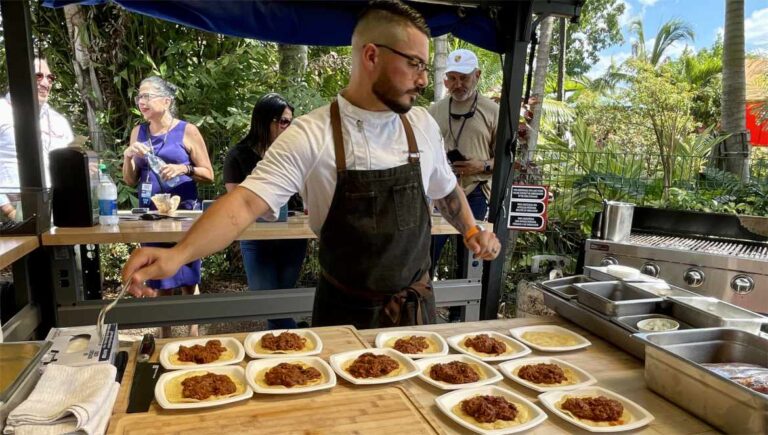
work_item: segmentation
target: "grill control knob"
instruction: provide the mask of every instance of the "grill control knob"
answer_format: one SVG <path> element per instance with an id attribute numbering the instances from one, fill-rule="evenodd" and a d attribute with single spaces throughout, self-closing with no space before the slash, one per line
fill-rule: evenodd
<path id="1" fill-rule="evenodd" d="M 608 255 L 601 260 L 600 265 L 600 266 L 604 267 L 614 265 L 618 265 L 619 263 L 617 259 Z"/>
<path id="2" fill-rule="evenodd" d="M 683 278 L 686 284 L 692 287 L 700 287 L 703 283 L 705 279 L 705 275 L 701 270 L 692 268 L 686 271 Z"/>
<path id="3" fill-rule="evenodd" d="M 640 272 L 646 275 L 648 275 L 652 277 L 658 277 L 660 270 L 659 266 L 654 263 L 650 262 L 647 262 L 641 267 Z"/>
<path id="4" fill-rule="evenodd" d="M 730 286 L 733 291 L 738 294 L 743 295 L 747 294 L 753 291 L 754 287 L 754 282 L 752 278 L 746 275 L 736 275 L 731 281 Z"/>

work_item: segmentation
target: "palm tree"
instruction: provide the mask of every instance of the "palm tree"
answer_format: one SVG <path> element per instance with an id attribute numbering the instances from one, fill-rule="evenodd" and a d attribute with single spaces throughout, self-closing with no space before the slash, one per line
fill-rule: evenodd
<path id="1" fill-rule="evenodd" d="M 539 30 L 539 40 L 537 49 L 536 64 L 534 70 L 534 79 L 532 95 L 538 98 L 539 104 L 532 106 L 533 116 L 530 126 L 531 130 L 527 145 L 529 154 L 526 158 L 530 159 L 533 151 L 535 150 L 537 144 L 542 112 L 542 103 L 544 99 L 544 93 L 550 55 L 552 33 L 554 25 L 554 16 L 547 16 L 541 23 Z"/>
<path id="2" fill-rule="evenodd" d="M 434 73 L 433 81 L 434 85 L 434 93 L 433 102 L 436 102 L 442 99 L 445 95 L 444 77 L 445 73 L 448 51 L 448 35 L 442 35 L 433 39 L 434 45 L 433 69 Z"/>
<path id="3" fill-rule="evenodd" d="M 636 34 L 637 40 L 633 45 L 633 56 L 638 59 L 645 60 L 655 67 L 663 60 L 665 52 L 674 44 L 678 42 L 682 42 L 693 41 L 695 37 L 692 27 L 687 23 L 678 19 L 673 19 L 668 21 L 661 25 L 655 36 L 653 46 L 649 52 L 646 43 L 643 22 L 639 19 L 630 23 L 630 31 Z"/>
<path id="4" fill-rule="evenodd" d="M 744 0 L 726 0 L 726 7 L 724 33 L 723 63 L 723 80 L 721 126 L 722 133 L 730 136 L 713 152 L 718 167 L 734 174 L 746 181 L 749 176 L 749 148 L 745 109 L 746 99 L 744 9 Z"/>

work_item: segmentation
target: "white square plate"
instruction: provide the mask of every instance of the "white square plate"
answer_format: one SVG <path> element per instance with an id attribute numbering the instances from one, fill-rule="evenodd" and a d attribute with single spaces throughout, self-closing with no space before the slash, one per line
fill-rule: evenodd
<path id="1" fill-rule="evenodd" d="M 331 355 L 329 360 L 332 368 L 337 374 L 346 380 L 354 384 L 361 385 L 369 385 L 391 383 L 407 379 L 418 375 L 419 370 L 412 360 L 396 350 L 387 348 L 383 349 L 373 348 L 352 351 Z M 353 376 L 343 368 L 346 363 L 355 360 L 358 356 L 369 352 L 375 355 L 386 355 L 396 360 L 399 364 L 405 368 L 404 372 L 396 376 L 379 378 L 357 378 Z"/>
<path id="2" fill-rule="evenodd" d="M 331 368 L 325 361 L 318 357 L 284 357 L 280 358 L 273 358 L 253 360 L 248 363 L 246 369 L 246 378 L 248 383 L 255 393 L 264 394 L 296 394 L 332 388 L 337 384 L 336 375 Z M 256 384 L 256 376 L 263 370 L 274 367 L 281 363 L 296 363 L 301 362 L 310 366 L 318 370 L 325 379 L 325 382 L 319 384 L 308 386 L 296 386 L 289 388 L 282 386 L 267 387 Z"/>
<path id="3" fill-rule="evenodd" d="M 213 367 L 219 367 L 239 363 L 244 359 L 245 353 L 243 346 L 238 339 L 228 337 L 207 337 L 203 338 L 175 341 L 165 344 L 161 350 L 159 357 L 159 361 L 164 368 L 168 370 L 189 369 L 205 369 Z M 233 351 L 235 355 L 233 359 L 222 361 L 216 361 L 205 364 L 196 364 L 192 363 L 180 364 L 175 364 L 171 362 L 170 357 L 178 352 L 180 346 L 183 345 L 189 347 L 196 345 L 204 346 L 209 340 L 219 340 L 223 346 Z"/>
<path id="4" fill-rule="evenodd" d="M 254 332 L 247 335 L 244 343 L 246 353 L 252 358 L 275 358 L 292 357 L 316 355 L 321 353 L 323 348 L 322 342 L 318 335 L 312 331 L 307 329 L 289 329 L 285 330 L 274 330 Z M 303 337 L 315 345 L 314 349 L 302 352 L 286 352 L 282 351 L 268 352 L 261 352 L 257 351 L 255 346 L 259 343 L 262 337 L 268 333 L 272 333 L 276 336 L 284 332 L 291 332 Z"/>
<path id="5" fill-rule="evenodd" d="M 539 399 L 542 405 L 564 420 L 574 425 L 591 432 L 617 432 L 636 429 L 646 425 L 653 421 L 654 417 L 646 410 L 634 402 L 618 394 L 606 389 L 595 386 L 588 386 L 576 390 L 564 391 L 552 391 L 539 395 Z M 632 417 L 631 421 L 622 425 L 603 427 L 594 427 L 586 424 L 572 417 L 555 406 L 565 395 L 578 397 L 591 396 L 603 396 L 620 401 Z"/>
<path id="6" fill-rule="evenodd" d="M 590 346 L 591 342 L 584 337 L 563 327 L 555 325 L 535 325 L 509 329 L 512 336 L 534 349 L 547 352 L 563 352 L 575 350 Z M 567 335 L 573 337 L 577 343 L 573 345 L 565 346 L 543 346 L 529 341 L 523 338 L 523 334 L 527 332 L 547 332 Z"/>
<path id="7" fill-rule="evenodd" d="M 592 375 L 574 365 L 559 359 L 548 357 L 533 357 L 509 361 L 503 363 L 499 365 L 499 369 L 504 376 L 526 387 L 539 392 L 544 392 L 560 390 L 571 390 L 594 384 L 596 380 Z M 574 384 L 558 386 L 546 386 L 546 384 L 537 384 L 521 378 L 515 374 L 515 370 L 520 367 L 525 365 L 540 364 L 538 363 L 556 364 L 563 368 L 567 368 L 571 370 L 579 380 Z"/>
<path id="8" fill-rule="evenodd" d="M 155 399 L 162 408 L 167 409 L 191 409 L 213 407 L 252 398 L 253 391 L 246 381 L 244 369 L 240 366 L 234 366 L 228 366 L 210 367 L 202 369 L 200 367 L 184 370 L 173 371 L 162 374 L 156 383 L 154 392 Z M 218 374 L 225 374 L 241 380 L 245 386 L 245 391 L 239 395 L 218 400 L 192 403 L 170 403 L 165 396 L 165 384 L 173 378 L 195 371 L 203 371 Z"/>
<path id="9" fill-rule="evenodd" d="M 476 387 L 495 383 L 503 379 L 502 375 L 495 369 L 491 366 L 475 358 L 468 355 L 449 355 L 446 356 L 424 359 L 415 362 L 419 370 L 418 377 L 424 381 L 438 388 L 445 390 L 450 390 Z M 452 361 L 457 361 L 475 365 L 482 371 L 483 378 L 476 382 L 461 384 L 453 384 L 433 379 L 429 376 L 429 370 L 432 365 L 440 363 L 447 363 Z"/>
<path id="10" fill-rule="evenodd" d="M 436 398 L 435 401 L 439 409 L 454 421 L 474 432 L 484 435 L 493 435 L 510 434 L 524 431 L 532 428 L 540 424 L 547 419 L 547 415 L 537 406 L 527 399 L 513 392 L 497 386 L 484 386 L 471 389 L 462 389 L 445 394 Z M 508 400 L 525 406 L 530 414 L 530 419 L 526 422 L 517 426 L 501 429 L 490 430 L 481 428 L 461 418 L 452 411 L 453 407 L 462 401 L 478 395 L 486 395 L 503 396 Z"/>
<path id="11" fill-rule="evenodd" d="M 437 344 L 438 350 L 432 353 L 404 354 L 408 357 L 413 359 L 437 357 L 440 356 L 447 355 L 449 350 L 448 346 L 444 338 L 435 332 L 427 331 L 390 331 L 377 334 L 375 342 L 375 346 L 378 348 L 392 348 L 394 345 L 387 345 L 387 342 L 393 339 L 398 339 L 403 337 L 418 336 L 422 336 L 432 341 Z"/>
<path id="12" fill-rule="evenodd" d="M 500 361 L 522 357 L 531 353 L 531 349 L 514 339 L 508 336 L 492 331 L 480 331 L 476 332 L 461 334 L 452 336 L 447 339 L 448 344 L 456 351 L 472 356 L 486 362 L 491 362 Z M 468 337 L 482 334 L 486 334 L 503 342 L 511 349 L 511 353 L 495 356 L 483 356 L 475 354 L 459 345 Z"/>

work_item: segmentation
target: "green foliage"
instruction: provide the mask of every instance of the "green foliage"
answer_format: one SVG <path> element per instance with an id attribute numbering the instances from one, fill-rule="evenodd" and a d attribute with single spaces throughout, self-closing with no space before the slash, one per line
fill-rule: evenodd
<path id="1" fill-rule="evenodd" d="M 135 244 L 125 244 L 119 243 L 117 244 L 104 244 L 100 245 L 100 267 L 102 272 L 102 276 L 105 286 L 112 287 L 118 287 L 122 281 L 121 272 L 124 265 L 131 252 L 139 246 Z"/>
<path id="2" fill-rule="evenodd" d="M 619 21 L 626 8 L 625 2 L 618 0 L 591 0 L 584 3 L 578 24 L 569 23 L 567 27 L 566 48 L 566 75 L 571 77 L 583 75 L 589 71 L 600 59 L 599 53 L 604 49 L 624 42 Z M 550 71 L 556 71 L 559 55 L 558 45 L 560 28 L 558 23 L 553 34 L 553 49 L 550 55 Z"/>
<path id="3" fill-rule="evenodd" d="M 649 50 L 646 46 L 646 40 L 644 32 L 643 21 L 638 19 L 630 23 L 630 31 L 634 33 L 636 37 L 636 41 L 633 48 L 635 58 L 649 63 L 654 67 L 659 65 L 665 57 L 665 53 L 673 44 L 678 43 L 693 41 L 695 36 L 692 26 L 684 21 L 677 19 L 672 19 L 663 23 L 659 28 L 654 38 L 654 46 Z"/>

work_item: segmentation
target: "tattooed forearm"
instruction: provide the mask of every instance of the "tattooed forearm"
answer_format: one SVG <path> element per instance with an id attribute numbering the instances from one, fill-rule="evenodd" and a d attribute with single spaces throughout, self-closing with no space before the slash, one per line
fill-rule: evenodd
<path id="1" fill-rule="evenodd" d="M 462 234 L 466 233 L 474 224 L 474 221 L 471 217 L 465 195 L 458 185 L 454 190 L 445 197 L 435 201 L 435 204 L 444 218 L 455 228 Z"/>

